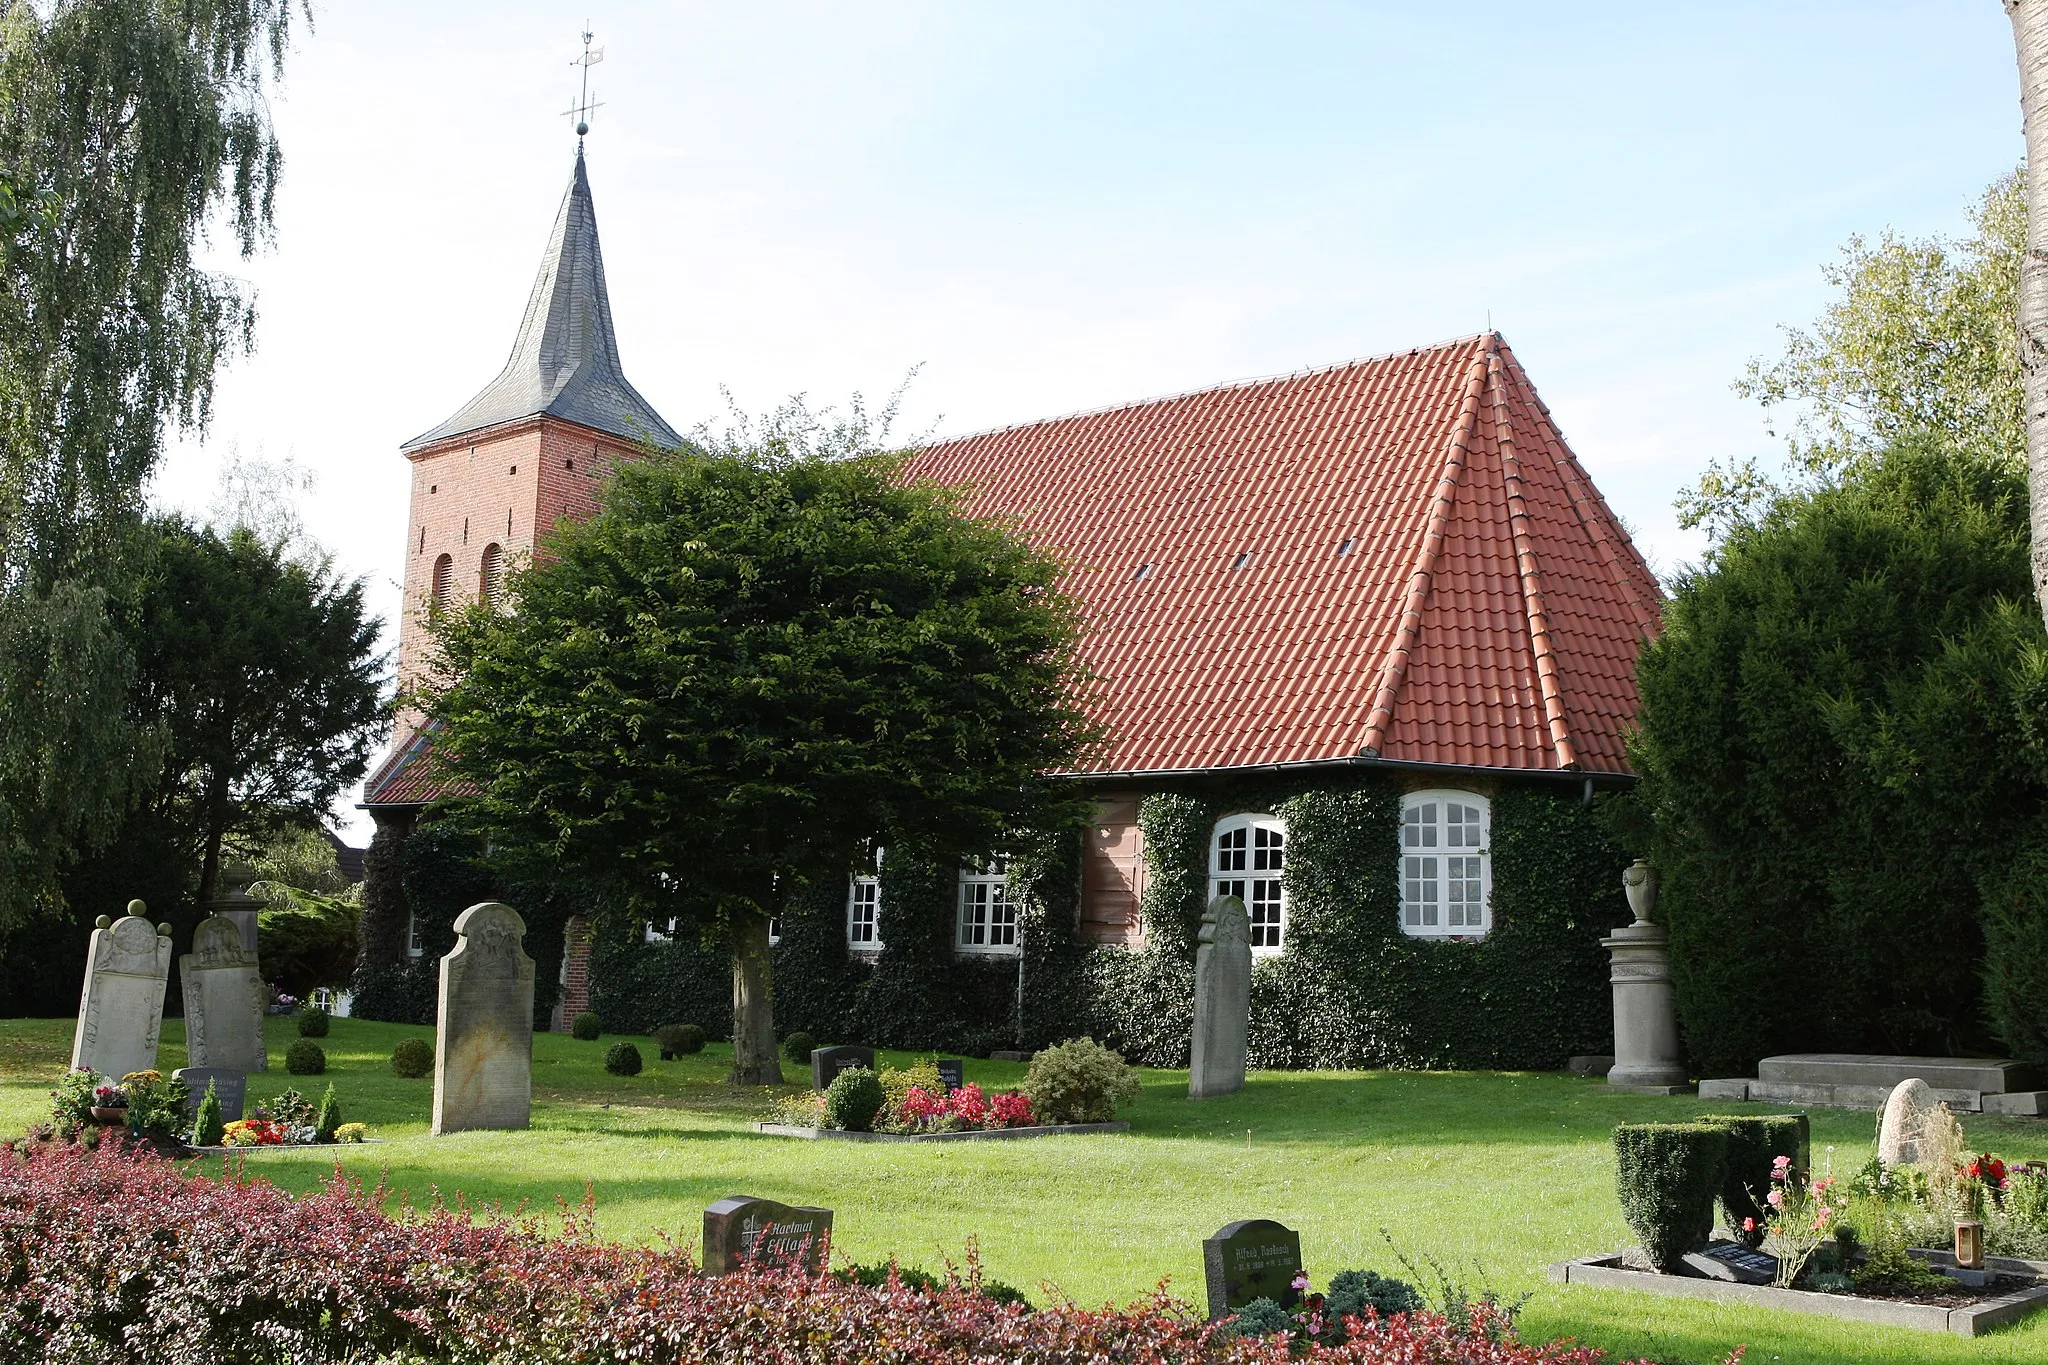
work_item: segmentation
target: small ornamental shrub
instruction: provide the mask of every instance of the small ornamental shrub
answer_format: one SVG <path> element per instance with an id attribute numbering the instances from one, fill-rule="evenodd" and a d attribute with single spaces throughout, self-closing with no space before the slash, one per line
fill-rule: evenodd
<path id="1" fill-rule="evenodd" d="M 1024 1089 L 1041 1124 L 1088 1124 L 1114 1121 L 1118 1109 L 1137 1100 L 1141 1090 L 1138 1076 L 1120 1055 L 1084 1037 L 1039 1051 L 1030 1062 Z"/>
<path id="2" fill-rule="evenodd" d="M 1709 1123 L 1618 1125 L 1614 1130 L 1617 1190 L 1623 1216 L 1640 1241 L 1653 1266 L 1667 1270 L 1711 1232 L 1714 1204 L 1723 1186 L 1728 1141 L 1727 1130 Z"/>
<path id="3" fill-rule="evenodd" d="M 324 1049 L 317 1043 L 308 1038 L 301 1038 L 294 1041 L 286 1052 L 285 1065 L 287 1072 L 294 1075 L 322 1075 L 327 1067 Z"/>
<path id="4" fill-rule="evenodd" d="M 1741 1234 L 1746 1220 L 1761 1227 L 1768 1211 L 1766 1197 L 1772 1189 L 1773 1158 L 1784 1156 L 1797 1166 L 1801 1162 L 1804 1115 L 1717 1115 L 1700 1117 L 1697 1122 L 1720 1127 L 1728 1133 L 1725 1177 L 1719 1197 L 1727 1227 Z"/>
<path id="5" fill-rule="evenodd" d="M 1259 1298 L 1250 1301 L 1225 1323 L 1223 1331 L 1232 1336 L 1250 1338 L 1264 1338 L 1280 1333 L 1293 1333 L 1298 1325 L 1296 1318 L 1271 1298 Z"/>
<path id="6" fill-rule="evenodd" d="M 802 1030 L 790 1034 L 783 1040 L 782 1049 L 785 1057 L 794 1064 L 807 1066 L 810 1061 L 810 1054 L 817 1045 L 812 1035 Z"/>
<path id="7" fill-rule="evenodd" d="M 193 1146 L 221 1146 L 224 1130 L 223 1108 L 213 1081 L 209 1080 L 208 1087 L 195 1113 L 193 1128 L 190 1141 Z"/>
<path id="8" fill-rule="evenodd" d="M 883 1109 L 886 1099 L 879 1077 L 872 1069 L 857 1067 L 840 1072 L 824 1092 L 828 1126 L 851 1132 L 872 1132 L 876 1117 Z"/>
<path id="9" fill-rule="evenodd" d="M 1420 1312 L 1424 1306 L 1421 1294 L 1407 1282 L 1368 1270 L 1346 1270 L 1333 1275 L 1324 1298 L 1324 1316 L 1332 1326 L 1334 1340 L 1340 1342 L 1344 1339 L 1343 1320 L 1347 1317 L 1366 1318 L 1369 1309 L 1383 1319 L 1399 1314 Z"/>
<path id="10" fill-rule="evenodd" d="M 327 1010 L 315 1007 L 308 1007 L 300 1014 L 298 1022 L 298 1033 L 303 1038 L 322 1038 L 329 1035 L 331 1024 L 331 1016 Z"/>
<path id="11" fill-rule="evenodd" d="M 826 1126 L 825 1094 L 807 1089 L 783 1094 L 771 1101 L 763 1117 L 766 1122 L 805 1128 L 817 1128 Z"/>
<path id="12" fill-rule="evenodd" d="M 313 1129 L 317 1124 L 318 1108 L 314 1103 L 295 1088 L 289 1088 L 276 1097 L 258 1104 L 253 1112 L 255 1117 L 275 1121 L 291 1128 Z"/>
<path id="13" fill-rule="evenodd" d="M 343 1123 L 343 1115 L 334 1088 L 331 1083 L 326 1089 L 315 1120 L 315 1141 L 323 1143 L 333 1142 L 337 1131 Z"/>
<path id="14" fill-rule="evenodd" d="M 655 1030 L 654 1037 L 662 1049 L 664 1061 L 678 1056 L 695 1054 L 702 1051 L 707 1037 L 704 1029 L 694 1024 L 670 1024 Z"/>
<path id="15" fill-rule="evenodd" d="M 609 1048 L 604 1056 L 604 1067 L 608 1073 L 626 1078 L 639 1074 L 643 1066 L 642 1055 L 634 1044 L 622 1041 Z"/>
<path id="16" fill-rule="evenodd" d="M 413 1079 L 425 1077 L 433 1070 L 435 1058 L 433 1045 L 423 1038 L 411 1037 L 403 1039 L 395 1045 L 391 1059 L 392 1070 L 398 1077 Z"/>
<path id="17" fill-rule="evenodd" d="M 571 1033 L 575 1039 L 583 1041 L 596 1041 L 601 1036 L 602 1028 L 600 1017 L 594 1012 L 584 1011 L 576 1016 L 572 1022 Z"/>
<path id="18" fill-rule="evenodd" d="M 367 1125 L 358 1122 L 340 1124 L 335 1131 L 333 1140 L 339 1143 L 348 1144 L 360 1143 L 366 1140 L 369 1130 Z"/>

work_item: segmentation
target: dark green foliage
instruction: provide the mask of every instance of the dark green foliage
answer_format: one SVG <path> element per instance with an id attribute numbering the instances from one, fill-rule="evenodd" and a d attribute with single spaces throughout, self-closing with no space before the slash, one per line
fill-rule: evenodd
<path id="1" fill-rule="evenodd" d="M 807 1032 L 797 1031 L 786 1036 L 782 1044 L 783 1056 L 792 1063 L 805 1067 L 809 1064 L 810 1054 L 818 1046 L 812 1035 Z"/>
<path id="2" fill-rule="evenodd" d="M 871 1044 L 930 1052 L 951 1046 L 977 1056 L 1008 1045 L 1015 1034 L 1015 959 L 962 958 L 953 950 L 958 891 L 958 865 L 891 852 L 883 867 L 884 888 L 877 925 L 887 948 L 858 989 L 846 1028 L 835 1033 Z"/>
<path id="3" fill-rule="evenodd" d="M 352 980 L 351 1015 L 378 1021 L 433 1026 L 437 1021 L 439 971 L 437 959 L 406 959 L 397 965 L 377 967 L 365 963 L 359 966 Z"/>
<path id="4" fill-rule="evenodd" d="M 303 997 L 316 988 L 346 986 L 355 971 L 360 940 L 361 909 L 340 899 L 267 882 L 259 889 L 267 903 L 258 916 L 259 956 L 266 978 L 287 992 Z"/>
<path id="5" fill-rule="evenodd" d="M 327 1010 L 316 1007 L 306 1007 L 299 1016 L 297 1028 L 301 1038 L 323 1038 L 329 1036 L 331 1025 L 331 1016 Z"/>
<path id="6" fill-rule="evenodd" d="M 1292 1333 L 1299 1325 L 1293 1315 L 1270 1298 L 1259 1298 L 1250 1301 L 1222 1325 L 1219 1334 L 1237 1337 L 1266 1337 L 1281 1333 Z"/>
<path id="7" fill-rule="evenodd" d="M 1091 1124 L 1113 1122 L 1118 1109 L 1135 1102 L 1141 1092 L 1138 1077 L 1121 1056 L 1087 1038 L 1078 1038 L 1038 1051 L 1031 1060 L 1022 1090 L 1030 1097 L 1033 1115 L 1043 1124 Z"/>
<path id="8" fill-rule="evenodd" d="M 334 1087 L 330 1084 L 326 1089 L 319 1107 L 315 1125 L 317 1141 L 332 1142 L 336 1131 L 345 1121 Z"/>
<path id="9" fill-rule="evenodd" d="M 1801 1170 L 1808 1167 L 1805 1145 L 1806 1115 L 1705 1115 L 1696 1122 L 1720 1127 L 1727 1133 L 1724 1178 L 1719 1197 L 1728 1228 L 1740 1230 L 1744 1218 L 1753 1218 L 1761 1226 L 1768 1212 L 1764 1200 L 1772 1186 L 1771 1175 L 1774 1157 L 1786 1156 Z"/>
<path id="10" fill-rule="evenodd" d="M 1985 938 L 1984 983 L 1986 1014 L 2010 1056 L 2048 1065 L 2048 839 L 2030 831 L 2011 860 L 1988 871 L 1984 888 L 1983 925 Z"/>
<path id="11" fill-rule="evenodd" d="M 643 1067 L 642 1055 L 634 1044 L 622 1041 L 614 1044 L 607 1050 L 604 1059 L 604 1067 L 608 1073 L 619 1076 L 628 1077 L 639 1074 Z"/>
<path id="12" fill-rule="evenodd" d="M 1735 530 L 1702 570 L 1682 577 L 1665 613 L 1665 633 L 1641 656 L 1642 721 L 1633 755 L 1655 831 L 1651 854 L 1664 876 L 1660 918 L 1669 924 L 1681 1022 L 1692 1061 L 1706 1074 L 1746 1074 L 1760 1056 L 1785 1051 L 1940 1053 L 1983 1047 L 1979 877 L 2002 866 L 2041 818 L 2044 791 L 2037 705 L 2018 686 L 2045 644 L 2030 590 L 2026 488 L 2020 471 L 1909 443 L 1833 489 L 1781 500 L 1758 527 Z"/>
<path id="13" fill-rule="evenodd" d="M 591 1011 L 584 1011 L 575 1016 L 571 1026 L 571 1036 L 580 1041 L 596 1041 L 602 1035 L 602 1021 L 596 1013 Z"/>
<path id="14" fill-rule="evenodd" d="M 1623 1215 L 1654 1265 L 1666 1270 L 1707 1236 L 1712 1227 L 1714 1204 L 1723 1187 L 1728 1145 L 1728 1131 L 1714 1123 L 1619 1125 L 1614 1130 L 1617 1191 Z"/>
<path id="15" fill-rule="evenodd" d="M 664 1059 L 701 1052 L 706 1042 L 705 1030 L 694 1024 L 670 1024 L 655 1030 L 654 1036 L 664 1055 Z"/>
<path id="16" fill-rule="evenodd" d="M 904 1266 L 894 1262 L 848 1264 L 830 1273 L 845 1281 L 872 1287 L 886 1286 L 893 1272 L 903 1287 L 925 1294 L 930 1294 L 946 1287 L 948 1280 L 920 1268 Z M 1018 1304 L 1029 1308 L 1029 1299 L 1019 1290 L 1001 1281 L 983 1280 L 973 1286 L 979 1293 L 999 1304 Z"/>
<path id="17" fill-rule="evenodd" d="M 1368 1308 L 1375 1310 L 1382 1319 L 1398 1314 L 1418 1312 L 1424 1308 L 1423 1299 L 1416 1289 L 1405 1281 L 1380 1275 L 1370 1270 L 1345 1270 L 1332 1277 L 1325 1295 L 1324 1311 L 1327 1318 L 1338 1323 L 1347 1315 L 1364 1317 Z"/>
<path id="18" fill-rule="evenodd" d="M 192 1146 L 219 1146 L 224 1136 L 225 1124 L 222 1105 L 214 1082 L 209 1080 L 207 1090 L 195 1112 L 191 1141 Z"/>
<path id="19" fill-rule="evenodd" d="M 311 1039 L 302 1037 L 293 1041 L 286 1052 L 285 1065 L 287 1072 L 294 1075 L 322 1075 L 326 1068 L 326 1056 L 323 1048 Z"/>
<path id="20" fill-rule="evenodd" d="M 886 1098 L 877 1073 L 865 1067 L 856 1067 L 841 1072 L 832 1080 L 825 1093 L 825 1105 L 828 1125 L 849 1132 L 871 1132 L 875 1117 L 880 1113 Z"/>
<path id="21" fill-rule="evenodd" d="M 391 1060 L 392 1071 L 401 1078 L 416 1079 L 426 1077 L 433 1069 L 435 1061 L 434 1045 L 424 1038 L 406 1038 L 399 1041 L 394 1047 Z"/>

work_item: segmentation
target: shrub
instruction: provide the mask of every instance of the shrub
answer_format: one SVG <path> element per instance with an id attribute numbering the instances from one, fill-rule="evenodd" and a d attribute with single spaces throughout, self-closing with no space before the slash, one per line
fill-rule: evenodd
<path id="1" fill-rule="evenodd" d="M 334 1141 L 337 1130 L 342 1126 L 344 1120 L 334 1087 L 330 1084 L 326 1089 L 315 1120 L 316 1140 L 324 1143 Z"/>
<path id="2" fill-rule="evenodd" d="M 1087 1038 L 1078 1038 L 1038 1052 L 1030 1062 L 1024 1089 L 1040 1124 L 1103 1123 L 1113 1121 L 1119 1108 L 1135 1101 L 1142 1090 L 1137 1075 L 1121 1056 Z"/>
<path id="3" fill-rule="evenodd" d="M 634 1044 L 622 1041 L 611 1046 L 604 1056 L 605 1071 L 617 1076 L 628 1077 L 639 1074 L 643 1066 L 642 1055 Z"/>
<path id="4" fill-rule="evenodd" d="M 1722 1189 L 1728 1145 L 1728 1131 L 1711 1123 L 1618 1125 L 1614 1130 L 1617 1188 L 1622 1212 L 1653 1264 L 1661 1270 L 1673 1266 L 1711 1231 L 1715 1199 Z"/>
<path id="5" fill-rule="evenodd" d="M 1230 1336 L 1248 1338 L 1264 1338 L 1279 1333 L 1291 1333 L 1298 1327 L 1295 1318 L 1277 1302 L 1269 1298 L 1259 1298 L 1250 1301 L 1225 1323 L 1223 1330 Z"/>
<path id="6" fill-rule="evenodd" d="M 2048 1063 L 2048 844 L 2037 837 L 2028 840 L 2017 855 L 1987 878 L 1983 911 L 1985 943 L 1984 982 L 1986 1012 L 2011 1056 L 2038 1063 Z"/>
<path id="7" fill-rule="evenodd" d="M 655 1030 L 654 1035 L 663 1052 L 665 1060 L 678 1056 L 699 1053 L 704 1048 L 707 1038 L 706 1031 L 696 1024 L 670 1024 Z"/>
<path id="8" fill-rule="evenodd" d="M 851 1132 L 871 1132 L 875 1118 L 882 1111 L 886 1097 L 877 1074 L 866 1067 L 856 1067 L 840 1072 L 825 1091 L 825 1109 L 829 1126 Z"/>
<path id="9" fill-rule="evenodd" d="M 794 1064 L 808 1066 L 810 1061 L 810 1053 L 818 1046 L 813 1037 L 809 1032 L 797 1031 L 790 1034 L 784 1039 L 782 1046 L 785 1057 Z"/>
<path id="10" fill-rule="evenodd" d="M 394 1047 L 391 1059 L 392 1070 L 398 1077 L 413 1079 L 425 1077 L 433 1070 L 435 1059 L 434 1046 L 424 1038 L 411 1037 L 400 1040 Z"/>
<path id="11" fill-rule="evenodd" d="M 195 1146 L 221 1146 L 225 1125 L 222 1106 L 215 1083 L 209 1079 L 208 1087 L 195 1114 L 191 1142 Z"/>
<path id="12" fill-rule="evenodd" d="M 327 1067 L 324 1049 L 317 1043 L 308 1038 L 301 1038 L 294 1041 L 286 1051 L 285 1066 L 288 1073 L 295 1075 L 322 1075 Z"/>
<path id="13" fill-rule="evenodd" d="M 300 1015 L 298 1021 L 298 1034 L 304 1038 L 323 1038 L 329 1035 L 331 1023 L 331 1016 L 327 1010 L 315 1007 L 308 1007 Z"/>
<path id="14" fill-rule="evenodd" d="M 1420 1312 L 1424 1306 L 1421 1296 L 1413 1286 L 1399 1279 L 1382 1276 L 1370 1270 L 1345 1270 L 1333 1276 L 1324 1297 L 1324 1314 L 1334 1329 L 1331 1334 L 1336 1341 L 1344 1340 L 1343 1321 L 1347 1316 L 1365 1318 L 1370 1308 L 1383 1319 L 1399 1314 Z"/>
<path id="15" fill-rule="evenodd" d="M 575 1016 L 571 1026 L 571 1036 L 580 1041 L 596 1041 L 601 1036 L 602 1028 L 600 1017 L 594 1012 L 585 1011 Z"/>
<path id="16" fill-rule="evenodd" d="M 1728 1228 L 1739 1231 L 1746 1217 L 1761 1226 L 1768 1212 L 1765 1201 L 1772 1184 L 1773 1159 L 1781 1155 L 1790 1159 L 1795 1167 L 1804 1171 L 1806 1119 L 1804 1115 L 1713 1115 L 1700 1117 L 1697 1122 L 1722 1128 L 1727 1134 L 1725 1170 L 1719 1197 Z"/>

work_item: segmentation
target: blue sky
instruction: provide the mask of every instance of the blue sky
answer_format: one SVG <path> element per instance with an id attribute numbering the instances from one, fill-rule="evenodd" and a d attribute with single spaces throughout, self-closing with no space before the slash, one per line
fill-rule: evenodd
<path id="1" fill-rule="evenodd" d="M 721 414 L 720 385 L 753 411 L 800 390 L 819 402 L 888 392 L 915 365 L 904 430 L 944 434 L 1343 360 L 1498 327 L 1515 348 L 1585 465 L 1663 571 L 1699 552 L 1671 513 L 1672 496 L 1715 457 L 1776 453 L 1758 410 L 1729 391 L 1748 357 L 1776 353 L 1779 325 L 1809 323 L 1828 297 L 1819 269 L 1851 234 L 1959 232 L 1969 203 L 2022 152 L 2010 32 L 1997 0 L 1821 4 L 791 4 L 753 1 L 593 7 L 599 99 L 587 153 L 627 374 L 679 429 Z M 568 118 L 583 11 L 520 3 L 410 5 L 356 0 L 323 9 L 299 43 L 273 109 L 287 159 L 275 250 L 228 266 L 257 286 L 259 351 L 224 377 L 212 431 L 175 451 L 156 488 L 163 503 L 204 508 L 226 453 L 294 460 L 315 476 L 306 525 L 395 613 L 409 473 L 397 445 L 448 416 L 502 364 L 575 151 Z"/>

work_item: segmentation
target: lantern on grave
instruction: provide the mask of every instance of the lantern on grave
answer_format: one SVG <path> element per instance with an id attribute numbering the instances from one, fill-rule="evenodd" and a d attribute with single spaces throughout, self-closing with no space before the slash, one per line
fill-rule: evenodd
<path id="1" fill-rule="evenodd" d="M 1984 1226 L 1979 1220 L 1957 1220 L 1954 1226 L 1954 1257 L 1958 1266 L 1965 1269 L 1982 1269 L 1984 1262 Z"/>

